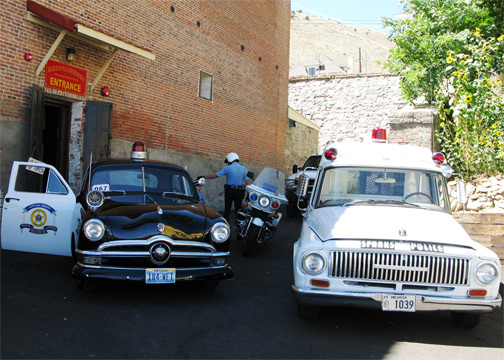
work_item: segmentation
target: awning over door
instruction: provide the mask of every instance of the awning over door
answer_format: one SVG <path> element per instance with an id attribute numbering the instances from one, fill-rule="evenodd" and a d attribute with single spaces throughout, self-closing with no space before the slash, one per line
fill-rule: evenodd
<path id="1" fill-rule="evenodd" d="M 31 0 L 27 0 L 28 17 L 30 21 L 60 32 L 58 37 L 38 67 L 36 72 L 36 76 L 40 75 L 46 64 L 60 43 L 66 35 L 71 36 L 104 50 L 114 49 L 114 51 L 104 64 L 97 77 L 90 86 L 92 91 L 110 64 L 118 50 L 122 50 L 127 52 L 136 54 L 154 61 L 156 56 L 151 52 L 125 42 L 90 28 L 69 17 L 37 3 Z"/>

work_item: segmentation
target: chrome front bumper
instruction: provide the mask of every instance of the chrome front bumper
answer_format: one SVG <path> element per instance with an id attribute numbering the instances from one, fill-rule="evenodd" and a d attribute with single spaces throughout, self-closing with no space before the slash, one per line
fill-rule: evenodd
<path id="1" fill-rule="evenodd" d="M 379 293 L 347 292 L 341 292 L 321 290 L 305 290 L 292 285 L 291 289 L 294 300 L 298 303 L 303 305 L 322 306 L 342 306 L 372 308 L 381 309 L 381 305 L 383 294 Z M 499 293 L 496 298 L 491 299 L 481 298 L 455 298 L 421 295 L 416 295 L 416 311 L 446 311 L 469 312 L 493 312 L 501 306 L 502 299 Z"/>

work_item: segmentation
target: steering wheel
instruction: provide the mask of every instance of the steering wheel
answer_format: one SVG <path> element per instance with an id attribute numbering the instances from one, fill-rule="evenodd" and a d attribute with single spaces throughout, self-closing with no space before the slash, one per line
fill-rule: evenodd
<path id="1" fill-rule="evenodd" d="M 419 195 L 427 197 L 431 202 L 433 204 L 435 203 L 434 199 L 429 195 L 425 193 L 421 192 L 414 192 L 409 194 L 404 197 L 405 200 L 410 197 L 415 195 Z"/>

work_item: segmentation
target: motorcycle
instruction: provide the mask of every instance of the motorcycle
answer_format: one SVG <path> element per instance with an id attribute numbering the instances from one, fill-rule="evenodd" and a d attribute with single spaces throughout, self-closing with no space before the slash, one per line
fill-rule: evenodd
<path id="1" fill-rule="evenodd" d="M 236 216 L 237 234 L 238 238 L 245 239 L 245 244 L 241 255 L 248 256 L 256 243 L 264 244 L 274 236 L 277 227 L 283 215 L 279 212 L 281 205 L 288 203 L 284 193 L 285 175 L 277 169 L 271 168 L 264 168 L 252 185 L 247 185 L 246 190 L 247 194 L 246 199 Z"/>

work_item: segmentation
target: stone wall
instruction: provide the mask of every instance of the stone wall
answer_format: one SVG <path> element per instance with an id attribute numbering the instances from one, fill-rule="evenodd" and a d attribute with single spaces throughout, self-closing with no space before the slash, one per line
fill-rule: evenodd
<path id="1" fill-rule="evenodd" d="M 466 206 L 466 211 L 484 213 L 504 213 L 504 174 L 497 174 L 499 175 L 488 177 L 480 177 L 466 182 L 466 191 L 468 199 Z M 458 204 L 456 200 L 456 180 L 449 182 L 451 203 L 452 211 L 461 211 L 463 207 L 462 204 Z"/>
<path id="2" fill-rule="evenodd" d="M 361 141 L 370 139 L 373 128 L 385 128 L 390 142 L 399 142 L 432 148 L 433 138 L 434 111 L 430 109 L 408 107 L 402 97 L 399 85 L 399 76 L 391 75 L 361 74 L 357 75 L 324 76 L 291 78 L 289 82 L 289 106 L 296 110 L 321 128 L 319 135 L 318 150 L 322 150 L 328 140 L 340 141 L 345 140 L 352 140 Z"/>
<path id="3" fill-rule="evenodd" d="M 296 126 L 292 127 L 289 127 L 286 133 L 286 148 L 285 152 L 286 158 L 286 164 L 288 171 L 287 175 L 289 176 L 293 165 L 296 164 L 301 167 L 309 156 L 318 152 L 318 143 L 319 131 L 310 127 L 306 126 L 301 123 L 296 122 Z"/>

